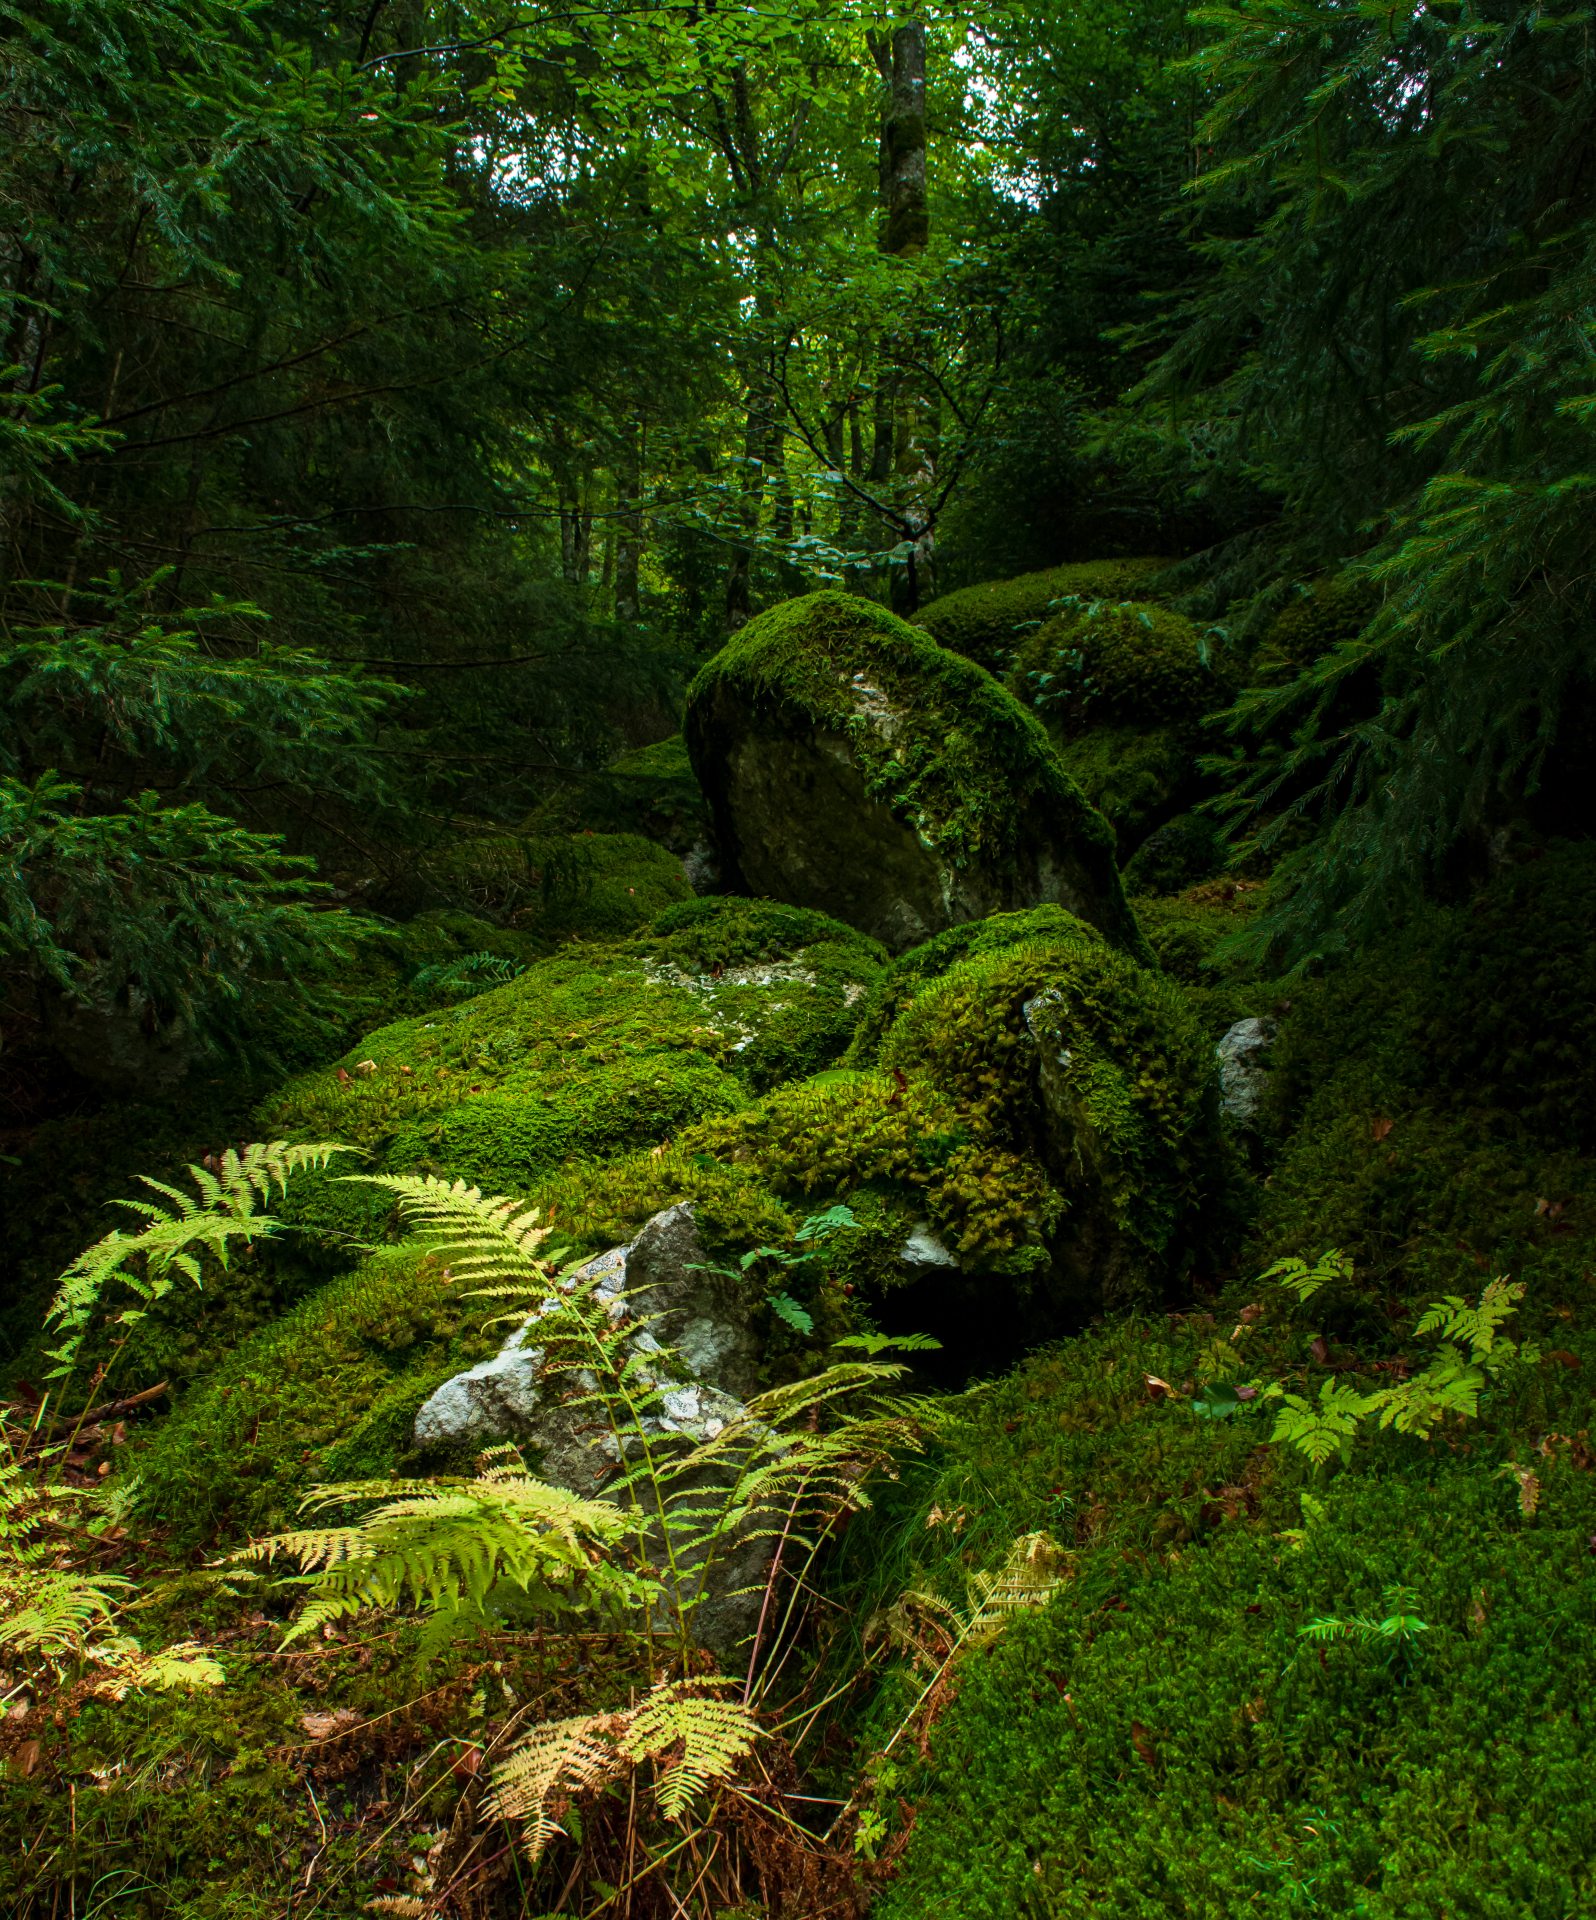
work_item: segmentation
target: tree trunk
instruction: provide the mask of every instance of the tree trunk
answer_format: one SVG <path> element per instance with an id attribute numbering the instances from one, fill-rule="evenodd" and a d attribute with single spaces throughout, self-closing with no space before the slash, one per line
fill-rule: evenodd
<path id="1" fill-rule="evenodd" d="M 930 409 L 912 377 L 901 342 L 884 341 L 876 408 L 876 437 L 871 479 L 879 486 L 890 482 L 904 522 L 902 538 L 912 543 L 906 561 L 889 569 L 890 600 L 896 612 L 913 614 L 930 589 L 935 545 L 931 509 L 935 479 Z M 925 249 L 930 230 L 927 184 L 926 92 L 926 30 L 923 21 L 911 21 L 887 37 L 872 34 L 869 44 L 886 87 L 880 150 L 880 252 L 895 259 L 911 259 Z"/>
<path id="2" fill-rule="evenodd" d="M 644 546 L 643 477 L 645 434 L 642 421 L 634 419 L 623 432 L 618 478 L 618 499 L 615 612 L 618 621 L 635 622 L 641 614 L 640 567 Z"/>

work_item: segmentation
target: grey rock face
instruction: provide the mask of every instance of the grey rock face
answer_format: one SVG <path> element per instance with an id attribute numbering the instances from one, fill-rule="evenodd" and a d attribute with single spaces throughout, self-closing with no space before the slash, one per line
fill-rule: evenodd
<path id="1" fill-rule="evenodd" d="M 955 1271 L 961 1266 L 956 1256 L 935 1234 L 928 1223 L 920 1221 L 913 1224 L 901 1251 L 901 1259 L 912 1275 L 922 1274 L 935 1270 Z"/>
<path id="2" fill-rule="evenodd" d="M 1270 1073 L 1269 1058 L 1276 1032 L 1276 1022 L 1266 1017 L 1253 1016 L 1237 1021 L 1218 1042 L 1216 1050 L 1219 1063 L 1222 1114 L 1239 1127 L 1254 1125 L 1267 1091 Z"/>
<path id="3" fill-rule="evenodd" d="M 753 1299 L 732 1277 L 709 1271 L 690 1207 L 679 1204 L 652 1217 L 631 1244 L 606 1251 L 577 1271 L 576 1281 L 592 1283 L 594 1305 L 614 1322 L 631 1319 L 638 1323 L 627 1348 L 643 1361 L 642 1379 L 660 1390 L 658 1401 L 639 1423 L 650 1441 L 678 1436 L 686 1445 L 714 1438 L 746 1415 L 745 1401 L 758 1386 L 758 1347 L 752 1324 Z M 635 1437 L 616 1434 L 591 1405 L 571 1405 L 571 1395 L 592 1391 L 599 1382 L 584 1371 L 550 1380 L 537 1326 L 561 1304 L 551 1296 L 496 1355 L 447 1381 L 430 1396 L 415 1416 L 415 1439 L 424 1446 L 512 1439 L 532 1455 L 541 1478 L 586 1497 L 602 1492 L 639 1445 Z M 693 1615 L 695 1635 L 708 1649 L 729 1656 L 756 1626 L 770 1549 L 767 1541 L 743 1540 L 724 1553 L 709 1574 L 705 1596 Z M 684 1569 L 687 1598 L 696 1596 L 695 1571 Z"/>

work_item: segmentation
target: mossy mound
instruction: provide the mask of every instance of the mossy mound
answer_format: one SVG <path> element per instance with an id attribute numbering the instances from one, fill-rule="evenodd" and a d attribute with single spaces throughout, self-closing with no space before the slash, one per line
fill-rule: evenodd
<path id="1" fill-rule="evenodd" d="M 995 672 L 1006 669 L 1008 654 L 1053 613 L 1060 601 L 1120 598 L 1139 589 L 1145 592 L 1147 581 L 1169 563 L 1156 557 L 1079 562 L 961 589 L 930 602 L 917 613 L 914 620 L 944 646 Z"/>
<path id="2" fill-rule="evenodd" d="M 1102 934 L 1059 907 L 1049 906 L 993 916 L 983 921 L 966 923 L 948 930 L 891 961 L 872 989 L 845 1060 L 853 1067 L 876 1065 L 882 1040 L 898 1017 L 927 986 L 964 960 L 1037 941 L 1055 941 L 1065 945 L 1104 943 Z"/>
<path id="3" fill-rule="evenodd" d="M 496 1191 L 519 1191 L 554 1166 L 659 1144 L 699 1119 L 738 1110 L 756 1090 L 824 1067 L 843 1051 L 884 958 L 874 944 L 826 917 L 755 901 L 685 901 L 662 916 L 653 931 L 608 948 L 581 945 L 536 962 L 516 979 L 449 1010 L 384 1027 L 356 1044 L 340 1062 L 295 1081 L 262 1107 L 257 1126 L 273 1135 L 338 1139 L 362 1150 L 371 1169 L 434 1171 L 471 1179 Z M 383 1230 L 386 1202 L 324 1174 L 307 1176 L 295 1192 L 296 1218 L 328 1234 L 369 1238 Z"/>
<path id="4" fill-rule="evenodd" d="M 526 823 L 526 832 L 537 836 L 588 831 L 600 834 L 640 834 L 682 856 L 708 835 L 708 817 L 683 739 L 679 735 L 621 755 L 602 770 L 576 779 L 550 796 Z"/>
<path id="5" fill-rule="evenodd" d="M 423 857 L 419 869 L 424 887 L 458 907 L 492 917 L 539 944 L 543 952 L 572 939 L 609 940 L 643 927 L 668 905 L 693 896 L 679 859 L 666 848 L 638 833 L 580 833 L 565 835 L 515 834 L 465 834 Z"/>
<path id="6" fill-rule="evenodd" d="M 1114 868 L 1110 829 L 1067 778 L 1037 722 L 984 673 L 877 606 L 841 593 L 822 592 L 781 605 L 751 622 L 699 675 L 689 696 L 686 738 L 709 803 L 727 878 L 742 890 L 821 909 L 902 950 L 953 924 L 1031 905 L 1060 903 L 1132 950 L 1142 950 Z"/>
<path id="7" fill-rule="evenodd" d="M 1596 1346 L 1581 1336 L 1585 1374 L 1558 1368 L 1555 1402 L 1536 1386 L 1470 1428 L 1470 1449 L 1376 1434 L 1331 1481 L 1288 1448 L 1265 1447 L 1266 1420 L 1205 1421 L 1146 1381 L 1188 1384 L 1230 1343 L 1228 1322 L 1114 1327 L 1037 1358 L 969 1405 L 938 1468 L 852 1537 L 837 1591 L 858 1635 L 890 1649 L 904 1594 L 938 1593 L 962 1609 L 971 1571 L 998 1567 L 1015 1538 L 1045 1528 L 1063 1549 L 1061 1590 L 1046 1608 L 1018 1616 L 991 1648 L 958 1658 L 939 1714 L 925 1714 L 876 1783 L 883 1849 L 903 1834 L 901 1862 L 872 1911 L 893 1920 L 945 1913 L 990 1920 L 1028 1913 L 1068 1916 L 1322 1912 L 1426 1920 L 1437 1914 L 1565 1916 L 1590 1906 L 1596 1815 L 1584 1784 L 1596 1753 L 1580 1703 L 1596 1679 L 1596 1654 L 1584 1624 L 1596 1599 L 1596 1478 L 1570 1448 L 1553 1447 L 1537 1513 L 1523 1517 L 1511 1471 L 1554 1405 L 1560 1431 L 1582 1431 L 1594 1413 L 1588 1381 Z M 1397 1607 L 1425 1623 L 1408 1650 L 1352 1633 L 1316 1646 L 1303 1631 L 1316 1618 L 1381 1620 Z M 864 1732 L 883 1745 L 925 1686 L 907 1657 L 888 1665 Z M 834 1656 L 845 1669 L 861 1660 L 849 1636 Z"/>
<path id="8" fill-rule="evenodd" d="M 1011 1282 L 1011 1353 L 1033 1330 L 1112 1302 L 1154 1298 L 1178 1278 L 1218 1182 L 1210 1049 L 1171 989 L 1059 909 L 1042 909 L 954 929 L 894 964 L 876 988 L 847 1069 L 781 1088 L 729 1115 L 711 1116 L 676 1136 L 669 1154 L 640 1156 L 546 1184 L 539 1195 L 584 1242 L 627 1233 L 657 1208 L 685 1198 L 701 1209 L 713 1238 L 735 1225 L 750 1234 L 832 1201 L 874 1195 L 927 1222 L 958 1261 L 967 1288 L 1000 1277 Z"/>
<path id="9" fill-rule="evenodd" d="M 1006 682 L 1018 698 L 1034 707 L 1057 743 L 1063 763 L 1084 794 L 1113 823 L 1121 855 L 1126 855 L 1196 796 L 1200 721 L 1229 696 L 1229 686 L 1214 669 L 1200 632 L 1186 617 L 1155 604 L 1123 602 L 1071 607 L 1029 635 L 1018 648 Z"/>
<path id="10" fill-rule="evenodd" d="M 912 1000 L 885 1035 L 880 1058 L 886 1072 L 924 1078 L 956 1102 L 975 1128 L 1044 1165 L 1065 1202 L 1052 1249 L 1053 1263 L 1069 1297 L 1113 1304 L 1157 1296 L 1177 1272 L 1203 1207 L 1212 1197 L 1217 1169 L 1212 1055 L 1176 990 L 1099 941 L 1052 938 L 979 953 L 955 965 Z"/>
<path id="11" fill-rule="evenodd" d="M 411 1244 L 381 1250 L 236 1347 L 190 1391 L 139 1452 L 140 1500 L 145 1510 L 190 1538 L 284 1524 L 307 1485 L 384 1475 L 413 1450 L 412 1425 L 416 1408 L 444 1379 L 495 1350 L 503 1338 L 482 1331 L 492 1305 L 469 1297 L 449 1278 L 441 1259 Z"/>
<path id="12" fill-rule="evenodd" d="M 1123 602 L 1072 609 L 1046 622 L 1019 647 L 1007 682 L 1022 698 L 1027 694 L 1068 733 L 1105 725 L 1190 727 L 1219 702 L 1224 688 L 1210 663 L 1202 636 L 1193 622 L 1173 610 L 1149 603 Z"/>

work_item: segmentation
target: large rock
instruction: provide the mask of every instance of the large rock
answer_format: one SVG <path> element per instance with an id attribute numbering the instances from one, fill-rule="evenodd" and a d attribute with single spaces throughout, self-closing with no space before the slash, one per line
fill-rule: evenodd
<path id="1" fill-rule="evenodd" d="M 1271 1074 L 1271 1055 L 1277 1029 L 1275 1020 L 1255 1015 L 1235 1022 L 1217 1044 L 1216 1052 L 1219 1065 L 1222 1112 L 1232 1123 L 1245 1128 L 1254 1126 L 1267 1098 Z"/>
<path id="2" fill-rule="evenodd" d="M 713 1438 L 746 1415 L 745 1401 L 757 1387 L 758 1349 L 752 1319 L 754 1296 L 731 1276 L 708 1266 L 691 1209 L 678 1204 L 652 1217 L 633 1242 L 601 1254 L 578 1270 L 576 1281 L 593 1283 L 593 1306 L 614 1321 L 638 1322 L 623 1349 L 639 1366 L 632 1385 L 655 1389 L 658 1398 L 638 1423 L 651 1445 L 691 1444 Z M 592 1374 L 551 1373 L 538 1328 L 561 1304 L 552 1297 L 511 1337 L 499 1354 L 449 1379 L 424 1402 L 415 1417 L 414 1440 L 425 1448 L 512 1439 L 534 1458 L 540 1477 L 585 1497 L 611 1489 L 617 1470 L 637 1457 L 642 1437 L 609 1428 L 586 1398 L 598 1385 Z M 705 1594 L 698 1600 L 698 1568 L 676 1555 L 687 1598 L 696 1600 L 692 1630 L 700 1643 L 727 1658 L 756 1629 L 770 1542 L 743 1536 L 710 1567 Z M 702 1481 L 695 1487 L 711 1502 L 717 1487 Z"/>
<path id="3" fill-rule="evenodd" d="M 1038 722 L 984 672 L 871 602 L 827 591 L 783 604 L 752 621 L 699 675 L 689 697 L 685 738 L 708 802 L 729 887 L 822 910 L 902 951 L 953 925 L 1032 905 L 1060 904 L 1129 950 L 1144 952 L 1115 867 L 1112 831 L 1067 776 Z"/>

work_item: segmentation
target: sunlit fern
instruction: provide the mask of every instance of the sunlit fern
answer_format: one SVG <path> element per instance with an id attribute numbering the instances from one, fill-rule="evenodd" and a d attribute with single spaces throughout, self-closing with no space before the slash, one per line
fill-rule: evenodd
<path id="1" fill-rule="evenodd" d="M 309 1599 L 284 1638 L 285 1645 L 331 1621 L 371 1609 L 409 1604 L 431 1616 L 430 1645 L 466 1625 L 488 1619 L 510 1594 L 554 1612 L 646 1613 L 659 1592 L 656 1584 L 618 1559 L 615 1550 L 638 1531 L 638 1515 L 605 1499 L 583 1499 L 531 1476 L 516 1448 L 501 1445 L 483 1456 L 475 1478 L 366 1481 L 317 1486 L 302 1504 L 312 1512 L 378 1503 L 364 1518 L 344 1525 L 293 1529 L 256 1541 L 230 1559 L 267 1567 L 282 1559 L 295 1563 Z"/>
<path id="2" fill-rule="evenodd" d="M 634 1296 L 598 1297 L 596 1274 L 557 1268 L 543 1258 L 548 1229 L 521 1202 L 433 1176 L 349 1176 L 393 1191 L 406 1217 L 478 1294 L 534 1310 L 545 1376 L 564 1383 L 567 1403 L 590 1409 L 609 1429 L 619 1470 L 608 1491 L 640 1508 L 654 1532 L 649 1553 L 666 1574 L 666 1593 L 686 1654 L 692 1615 L 708 1596 L 714 1564 L 731 1545 L 780 1536 L 803 1565 L 812 1555 L 824 1530 L 844 1512 L 868 1504 L 867 1480 L 922 1442 L 924 1408 L 874 1397 L 905 1370 L 894 1364 L 853 1360 L 758 1395 L 710 1436 L 695 1443 L 663 1429 L 658 1410 L 681 1370 L 670 1347 L 638 1339 L 654 1319 Z"/>
<path id="3" fill-rule="evenodd" d="M 50 1378 L 60 1378 L 72 1372 L 85 1336 L 108 1290 L 118 1285 L 132 1295 L 132 1302 L 112 1314 L 113 1323 L 129 1330 L 182 1276 L 197 1286 L 203 1285 L 202 1257 L 208 1253 L 225 1268 L 235 1243 L 273 1237 L 281 1223 L 258 1208 L 297 1171 L 326 1165 L 336 1153 L 349 1150 L 330 1143 L 291 1144 L 283 1141 L 229 1148 L 207 1164 L 187 1167 L 195 1192 L 144 1175 L 143 1181 L 161 1200 L 127 1199 L 115 1203 L 141 1216 L 143 1223 L 137 1230 L 114 1229 L 76 1258 L 60 1277 L 45 1322 L 65 1336 L 50 1356 L 56 1364 Z"/>
<path id="4" fill-rule="evenodd" d="M 134 1688 L 217 1685 L 221 1670 L 203 1650 L 187 1645 L 148 1655 L 118 1625 L 118 1613 L 134 1590 L 134 1582 L 85 1562 L 95 1549 L 93 1509 L 106 1504 L 99 1489 L 68 1487 L 53 1477 L 61 1449 L 24 1454 L 24 1439 L 0 1409 L 0 1670 L 32 1680 L 49 1671 L 57 1676 L 94 1673 L 93 1691 L 118 1699 Z"/>
<path id="5" fill-rule="evenodd" d="M 741 1703 L 726 1696 L 733 1683 L 720 1677 L 661 1683 L 631 1709 L 571 1717 L 536 1727 L 495 1772 L 486 1816 L 521 1821 L 529 1853 L 535 1860 L 559 1831 L 561 1805 L 626 1777 L 648 1763 L 654 1763 L 653 1796 L 663 1815 L 679 1821 L 711 1786 L 731 1777 L 760 1737 L 758 1722 Z"/>

